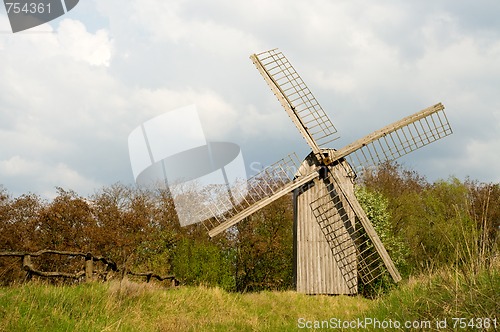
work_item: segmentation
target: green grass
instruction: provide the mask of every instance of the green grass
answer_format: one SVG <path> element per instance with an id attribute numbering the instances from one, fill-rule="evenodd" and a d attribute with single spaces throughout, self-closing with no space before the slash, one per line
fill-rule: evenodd
<path id="1" fill-rule="evenodd" d="M 296 330 L 298 317 L 309 317 L 308 319 L 328 318 L 335 314 L 345 319 L 354 317 L 369 307 L 370 301 L 359 297 L 337 296 L 309 296 L 292 292 L 266 292 L 242 294 L 236 293 L 228 293 L 218 288 L 194 287 L 181 287 L 174 289 L 164 289 L 158 286 L 128 282 L 107 284 L 97 283 L 59 287 L 32 283 L 0 290 L 0 330 L 5 331 L 192 331 L 288 331 Z"/>
<path id="2" fill-rule="evenodd" d="M 382 321 L 430 321 L 435 328 L 435 321 L 446 318 L 450 330 L 453 317 L 474 318 L 498 318 L 500 298 L 500 275 L 498 265 L 474 273 L 445 269 L 429 276 L 423 276 L 404 282 L 389 293 L 372 300 L 356 296 L 309 296 L 292 292 L 229 293 L 218 288 L 196 287 L 182 287 L 167 289 L 154 284 L 136 283 L 129 281 L 120 282 L 83 284 L 74 286 L 51 286 L 38 283 L 31 283 L 0 289 L 0 331 L 297 331 L 300 318 L 312 324 L 333 318 L 348 321 L 370 317 Z"/>
<path id="3" fill-rule="evenodd" d="M 366 312 L 366 316 L 381 318 L 390 317 L 401 322 L 406 321 L 431 321 L 434 327 L 436 321 L 446 319 L 450 328 L 453 318 L 462 318 L 468 320 L 480 318 L 497 319 L 497 328 L 491 330 L 500 330 L 500 270 L 498 265 L 488 267 L 474 273 L 470 271 L 464 272 L 456 269 L 446 268 L 428 276 L 423 276 L 408 281 L 387 295 L 379 298 L 371 309 Z"/>

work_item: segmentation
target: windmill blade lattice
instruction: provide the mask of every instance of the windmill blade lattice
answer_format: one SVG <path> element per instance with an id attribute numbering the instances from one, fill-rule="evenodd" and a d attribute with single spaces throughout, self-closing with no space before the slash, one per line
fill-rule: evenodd
<path id="1" fill-rule="evenodd" d="M 339 194 L 339 188 L 336 188 L 334 183 L 329 182 L 322 189 L 319 195 L 314 201 L 309 204 L 320 228 L 326 239 L 346 285 L 351 293 L 355 293 L 357 289 L 357 260 L 356 245 L 351 235 L 356 230 L 351 217 L 353 214 L 349 207 L 345 196 Z"/>
<path id="2" fill-rule="evenodd" d="M 397 283 L 401 278 L 393 263 L 362 209 L 356 206 L 357 201 L 353 193 L 345 192 L 335 173 L 340 171 L 344 174 L 349 174 L 351 171 L 346 163 L 343 161 L 328 172 L 328 176 L 325 180 L 325 184 L 319 197 L 310 204 L 313 213 L 329 245 L 346 284 L 351 292 L 355 292 L 357 288 L 358 275 L 363 284 L 368 285 L 388 271 Z"/>
<path id="3" fill-rule="evenodd" d="M 281 197 L 293 192 L 294 209 L 295 275 L 297 290 L 310 294 L 356 294 L 359 282 L 368 286 L 388 272 L 396 283 L 402 278 L 354 193 L 354 171 L 385 161 L 395 159 L 451 134 L 451 129 L 442 104 L 437 104 L 374 132 L 338 150 L 329 149 L 326 145 L 338 138 L 335 127 L 294 68 L 282 53 L 275 49 L 250 56 L 254 64 L 312 150 L 302 162 L 293 154 L 268 167 L 250 179 L 234 185 L 221 186 L 202 194 L 207 198 L 198 211 L 210 237 L 217 235 Z M 190 195 L 186 200 L 191 201 Z"/>
<path id="4" fill-rule="evenodd" d="M 209 235 L 213 237 L 251 214 L 290 192 L 300 186 L 318 176 L 318 173 L 314 171 L 308 174 L 303 174 L 297 173 L 300 164 L 295 153 L 294 153 L 265 168 L 259 173 L 243 183 L 239 188 L 231 188 L 232 195 L 221 195 L 216 197 L 207 204 L 203 210 L 209 218 L 202 223 L 209 231 Z M 228 211 L 223 213 L 220 211 Z"/>
<path id="5" fill-rule="evenodd" d="M 287 111 L 299 130 L 303 134 L 315 153 L 317 153 L 316 149 L 326 147 L 327 144 L 338 138 L 336 129 L 309 89 L 284 55 L 276 49 L 275 49 L 254 55 L 253 54 L 252 59 L 264 78 L 268 83 L 282 105 Z"/>
<path id="6" fill-rule="evenodd" d="M 435 105 L 392 124 L 383 128 L 345 147 L 337 152 L 338 157 L 345 157 L 349 163 L 355 170 L 359 170 L 387 161 L 393 160 L 398 158 L 433 142 L 452 134 L 452 130 L 444 111 L 444 106 L 440 103 Z"/>

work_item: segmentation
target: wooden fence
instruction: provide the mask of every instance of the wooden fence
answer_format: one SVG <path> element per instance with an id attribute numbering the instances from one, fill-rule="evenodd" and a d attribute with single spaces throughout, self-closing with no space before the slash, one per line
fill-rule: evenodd
<path id="1" fill-rule="evenodd" d="M 19 257 L 22 265 L 22 269 L 26 272 L 25 281 L 31 280 L 33 276 L 37 276 L 47 278 L 55 278 L 74 279 L 78 281 L 83 279 L 87 282 L 99 279 L 106 281 L 113 277 L 113 275 L 119 275 L 123 278 L 128 275 L 142 277 L 146 277 L 146 281 L 150 282 L 152 278 L 156 279 L 160 281 L 169 280 L 174 287 L 179 284 L 174 275 L 168 275 L 162 276 L 152 272 L 137 273 L 129 270 L 125 267 L 119 268 L 117 264 L 113 261 L 104 257 L 96 256 L 90 253 L 86 253 L 65 251 L 51 250 L 45 249 L 33 253 L 21 252 L 0 252 L 0 257 Z M 62 272 L 48 272 L 39 270 L 34 267 L 32 262 L 32 258 L 47 254 L 75 257 L 81 257 L 85 259 L 85 265 L 83 269 L 74 273 Z M 102 262 L 104 265 L 104 270 L 99 270 L 94 268 L 94 262 Z"/>

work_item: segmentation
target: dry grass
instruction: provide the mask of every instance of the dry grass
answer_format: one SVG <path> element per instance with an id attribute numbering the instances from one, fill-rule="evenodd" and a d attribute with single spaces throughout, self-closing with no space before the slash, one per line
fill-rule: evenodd
<path id="1" fill-rule="evenodd" d="M 475 273 L 450 268 L 441 270 L 431 275 L 411 279 L 388 294 L 376 300 L 370 300 L 357 296 L 309 296 L 291 291 L 283 292 L 229 293 L 219 288 L 195 287 L 165 288 L 158 284 L 137 283 L 129 280 L 116 281 L 106 284 L 94 283 L 62 287 L 33 283 L 7 288 L 0 288 L 0 331 L 25 331 L 29 330 L 44 331 L 297 331 L 299 317 L 311 321 L 322 321 L 334 318 L 345 320 L 369 317 L 402 321 L 409 320 L 431 320 L 455 317 L 495 317 L 498 313 L 500 282 L 500 269 L 497 261 L 491 267 L 478 269 Z"/>
<path id="2" fill-rule="evenodd" d="M 434 322 L 445 319 L 451 324 L 453 318 L 475 319 L 479 318 L 494 319 L 498 322 L 497 329 L 500 329 L 500 305 L 500 263 L 496 260 L 485 266 L 480 267 L 474 266 L 474 270 L 465 266 L 444 268 L 429 275 L 425 275 L 411 279 L 389 294 L 377 300 L 378 305 L 373 305 L 366 315 L 383 319 L 391 318 L 400 321 L 427 321 Z"/>
<path id="3" fill-rule="evenodd" d="M 303 317 L 307 319 L 352 318 L 370 307 L 370 301 L 359 297 L 335 296 L 309 296 L 292 292 L 267 292 L 243 294 L 227 292 L 218 288 L 196 287 L 181 287 L 174 289 L 167 289 L 153 284 L 137 283 L 127 280 L 108 284 L 91 284 L 76 286 L 57 287 L 39 284 L 30 284 L 0 290 L 0 330 L 11 331 L 35 330 L 40 331 L 92 331 L 96 330 L 109 331 L 274 331 L 296 331 L 298 318 Z"/>

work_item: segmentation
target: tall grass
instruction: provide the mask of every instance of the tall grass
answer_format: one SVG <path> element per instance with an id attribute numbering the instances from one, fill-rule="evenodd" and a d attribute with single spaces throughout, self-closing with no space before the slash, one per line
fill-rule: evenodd
<path id="1" fill-rule="evenodd" d="M 461 230 L 460 239 L 453 244 L 455 260 L 453 264 L 429 271 L 422 275 L 411 279 L 387 295 L 379 298 L 374 306 L 366 314 L 375 317 L 390 317 L 399 321 L 427 321 L 432 322 L 432 327 L 437 328 L 436 322 L 446 320 L 449 328 L 453 328 L 454 318 L 462 318 L 468 322 L 479 319 L 495 320 L 496 326 L 492 330 L 500 329 L 500 260 L 498 254 L 498 240 L 486 250 L 484 244 L 486 228 L 478 230 L 473 223 L 463 223 Z M 475 329 L 479 326 L 471 325 L 466 328 Z"/>
<path id="2" fill-rule="evenodd" d="M 429 321 L 434 322 L 438 320 L 447 319 L 450 323 L 453 318 L 464 318 L 468 319 L 483 318 L 497 319 L 500 329 L 500 269 L 497 263 L 489 269 L 482 269 L 474 274 L 465 274 L 454 268 L 446 268 L 432 274 L 410 279 L 407 283 L 383 297 L 377 299 L 371 309 L 364 314 L 382 319 L 390 318 L 401 322 L 408 321 Z"/>
<path id="3" fill-rule="evenodd" d="M 124 281 L 107 284 L 94 283 L 75 286 L 53 286 L 33 283 L 0 289 L 0 331 L 202 331 L 296 331 L 298 319 L 302 317 L 307 320 L 320 319 L 326 320 L 331 317 L 352 318 L 369 308 L 370 301 L 359 297 L 335 296 L 309 296 L 292 292 L 229 293 L 218 288 L 196 287 L 181 287 L 174 289 L 167 289 L 157 286 Z"/>
<path id="4" fill-rule="evenodd" d="M 53 286 L 36 282 L 0 289 L 0 331 L 296 331 L 300 322 L 327 322 L 327 328 L 332 318 L 344 321 L 369 318 L 381 321 L 416 322 L 431 322 L 425 329 L 437 329 L 436 322 L 447 320 L 447 327 L 452 329 L 452 318 L 475 319 L 496 319 L 496 329 L 500 329 L 500 262 L 497 254 L 498 242 L 489 251 L 482 245 L 483 233 L 471 225 L 463 227 L 461 237 L 454 245 L 455 263 L 409 279 L 373 300 L 357 296 L 309 296 L 291 291 L 286 292 L 230 293 L 216 287 L 180 287 L 172 289 L 163 288 L 157 284 L 135 283 L 127 279 L 108 283 L 91 283 L 72 286 Z"/>
<path id="5" fill-rule="evenodd" d="M 451 267 L 409 280 L 393 290 L 377 299 L 371 300 L 357 296 L 309 296 L 292 292 L 229 293 L 219 288 L 197 287 L 182 287 L 167 289 L 154 284 L 136 283 L 126 280 L 107 284 L 93 283 L 74 286 L 54 286 L 37 283 L 31 283 L 8 288 L 0 288 L 0 331 L 297 331 L 299 320 L 311 322 L 330 322 L 332 318 L 343 321 L 362 320 L 368 317 L 382 321 L 434 321 L 448 319 L 448 325 L 453 317 L 468 318 L 496 318 L 499 323 L 500 283 L 500 268 L 497 259 L 486 268 L 482 268 L 473 274 L 464 274 L 462 270 Z"/>
<path id="6" fill-rule="evenodd" d="M 369 317 L 380 320 L 407 321 L 434 321 L 448 319 L 450 324 L 453 317 L 498 319 L 500 296 L 500 270 L 498 261 L 494 261 L 488 268 L 482 268 L 474 274 L 464 274 L 462 270 L 452 267 L 435 272 L 429 275 L 411 279 L 380 298 L 371 301 L 362 297 L 334 296 L 309 296 L 292 292 L 229 293 L 219 288 L 197 287 L 181 287 L 174 289 L 166 289 L 155 284 L 136 283 L 126 280 L 107 284 L 93 283 L 74 286 L 55 286 L 33 283 L 0 289 L 0 331 L 296 331 L 300 317 L 303 321 L 316 322 L 329 321 L 333 318 L 344 321 Z"/>

